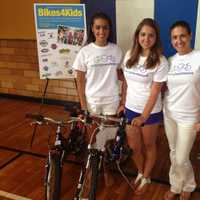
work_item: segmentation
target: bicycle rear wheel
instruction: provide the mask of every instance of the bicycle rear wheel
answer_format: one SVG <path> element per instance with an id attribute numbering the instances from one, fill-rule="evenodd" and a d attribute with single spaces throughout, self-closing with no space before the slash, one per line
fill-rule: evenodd
<path id="1" fill-rule="evenodd" d="M 46 180 L 45 190 L 45 194 L 46 200 L 60 200 L 61 182 L 61 177 L 62 173 L 61 164 L 60 155 L 58 154 L 50 154 L 49 159 L 49 163 Z"/>

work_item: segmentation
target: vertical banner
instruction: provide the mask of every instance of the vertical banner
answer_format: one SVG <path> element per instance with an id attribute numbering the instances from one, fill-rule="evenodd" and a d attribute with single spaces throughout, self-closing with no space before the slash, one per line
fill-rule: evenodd
<path id="1" fill-rule="evenodd" d="M 47 78 L 52 79 L 59 79 L 72 78 L 74 77 L 72 67 L 73 62 L 79 50 L 86 40 L 86 25 L 85 8 L 84 4 L 34 4 L 34 11 L 36 30 L 37 43 L 39 64 L 40 78 L 43 79 Z"/>

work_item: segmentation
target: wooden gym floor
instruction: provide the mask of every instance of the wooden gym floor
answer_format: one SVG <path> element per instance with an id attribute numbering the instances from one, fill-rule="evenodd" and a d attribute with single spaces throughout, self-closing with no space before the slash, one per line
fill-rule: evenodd
<path id="1" fill-rule="evenodd" d="M 44 194 L 43 181 L 45 160 L 47 153 L 48 127 L 38 127 L 32 148 L 31 149 L 30 144 L 33 128 L 30 124 L 30 120 L 25 119 L 25 114 L 29 112 L 38 112 L 40 105 L 37 103 L 8 99 L 4 98 L 0 98 L 0 200 L 44 200 Z M 169 161 L 168 154 L 169 151 L 165 135 L 164 134 L 163 127 L 161 127 L 157 143 L 158 143 L 158 158 L 152 174 L 152 183 L 149 187 L 148 191 L 142 196 L 136 196 L 118 172 L 112 172 L 113 176 L 115 180 L 115 184 L 111 187 L 105 187 L 102 175 L 99 180 L 98 195 L 97 200 L 162 200 L 165 192 L 169 189 L 168 180 Z M 75 192 L 80 170 L 80 164 L 73 162 L 66 162 L 64 165 L 64 169 L 62 187 L 62 200 L 72 200 Z M 197 137 L 191 155 L 192 162 L 195 172 L 198 187 L 192 196 L 192 200 L 200 200 L 200 137 Z M 42 110 L 45 115 L 60 119 L 67 118 L 68 114 L 62 106 L 45 105 Z M 134 178 L 135 170 L 134 166 L 128 164 L 125 169 L 130 179 Z"/>

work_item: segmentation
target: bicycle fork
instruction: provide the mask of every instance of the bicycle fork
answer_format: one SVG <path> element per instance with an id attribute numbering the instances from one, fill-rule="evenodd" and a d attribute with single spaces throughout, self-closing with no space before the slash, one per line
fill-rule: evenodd
<path id="1" fill-rule="evenodd" d="M 62 170 L 63 162 L 63 160 L 65 152 L 64 151 L 58 152 L 58 150 L 50 150 L 48 153 L 48 157 L 45 164 L 45 171 L 44 182 L 44 186 L 46 187 L 48 183 L 48 176 L 50 168 L 51 163 L 54 156 L 59 156 L 60 166 Z"/>
<path id="2" fill-rule="evenodd" d="M 48 182 L 48 175 L 50 167 L 51 159 L 52 157 L 51 152 L 48 152 L 48 158 L 46 159 L 45 168 L 44 184 L 45 188 L 47 186 Z"/>
<path id="3" fill-rule="evenodd" d="M 89 171 L 91 167 L 92 159 L 97 158 L 95 157 L 99 157 L 98 162 L 98 167 L 97 169 L 99 172 L 102 164 L 103 156 L 100 152 L 97 151 L 99 150 L 94 150 L 97 152 L 90 152 L 90 153 L 87 160 L 85 167 L 82 167 L 81 173 L 80 174 L 78 183 L 77 188 L 75 195 L 74 200 L 84 200 L 84 198 L 82 198 L 82 194 L 84 186 L 84 182 L 86 177 L 87 172 Z M 88 200 L 88 198 L 86 199 Z"/>
<path id="4" fill-rule="evenodd" d="M 85 167 L 82 167 L 81 172 L 80 174 L 78 183 L 77 188 L 75 195 L 75 196 L 74 200 L 82 200 L 81 196 L 83 188 L 85 177 L 85 175 L 88 168 L 89 170 L 90 162 L 91 155 L 89 154 Z"/>

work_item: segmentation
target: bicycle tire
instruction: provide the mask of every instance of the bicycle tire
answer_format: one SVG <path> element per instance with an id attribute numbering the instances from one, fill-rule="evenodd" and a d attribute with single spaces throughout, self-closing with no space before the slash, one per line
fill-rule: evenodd
<path id="1" fill-rule="evenodd" d="M 100 168 L 99 164 L 100 162 L 100 156 L 99 152 L 96 152 L 91 158 L 91 169 L 92 173 L 91 178 L 91 182 L 89 196 L 89 200 L 96 200 L 97 182 L 98 184 L 98 176 Z"/>
<path id="2" fill-rule="evenodd" d="M 62 172 L 60 160 L 60 155 L 58 154 L 50 154 L 49 163 L 49 165 L 47 175 L 47 180 L 45 188 L 45 194 L 46 200 L 60 200 L 61 186 L 61 178 Z"/>

